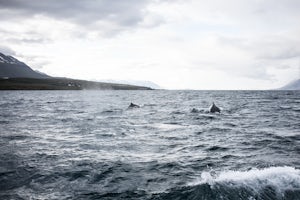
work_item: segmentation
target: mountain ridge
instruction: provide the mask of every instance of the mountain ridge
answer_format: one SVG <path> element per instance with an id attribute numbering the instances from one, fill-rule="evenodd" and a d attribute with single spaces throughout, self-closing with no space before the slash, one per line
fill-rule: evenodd
<path id="1" fill-rule="evenodd" d="M 67 78 L 52 77 L 44 73 L 35 71 L 31 69 L 28 65 L 11 56 L 7 56 L 0 52 L 0 90 L 83 90 L 87 89 L 88 90 L 150 90 L 153 88 L 126 84 L 110 83 L 90 81 Z"/>
<path id="2" fill-rule="evenodd" d="M 27 65 L 23 62 L 22 62 L 15 58 L 14 57 L 5 55 L 0 52 L 0 77 L 13 78 L 19 78 L 23 77 L 30 78 L 49 78 L 51 77 L 45 74 L 39 73 L 33 70 Z"/>
<path id="3" fill-rule="evenodd" d="M 161 86 L 151 81 L 134 80 L 128 79 L 130 80 L 124 80 L 108 79 L 105 79 L 101 80 L 94 80 L 97 81 L 111 83 L 123 84 L 132 85 L 136 85 L 145 87 L 149 87 L 153 89 L 164 89 Z"/>
<path id="4" fill-rule="evenodd" d="M 297 80 L 292 81 L 284 86 L 278 89 L 281 90 L 300 90 L 300 79 L 295 79 Z"/>

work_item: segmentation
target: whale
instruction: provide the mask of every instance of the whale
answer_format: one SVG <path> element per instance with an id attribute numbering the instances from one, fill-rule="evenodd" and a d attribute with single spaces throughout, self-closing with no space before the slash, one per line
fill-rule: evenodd
<path id="1" fill-rule="evenodd" d="M 198 109 L 194 108 L 192 108 L 191 113 L 199 113 L 200 111 Z"/>
<path id="2" fill-rule="evenodd" d="M 140 106 L 136 104 L 132 103 L 129 103 L 131 104 L 127 107 L 130 109 L 131 108 L 140 108 Z"/>
<path id="3" fill-rule="evenodd" d="M 209 111 L 209 112 L 213 113 L 217 112 L 220 113 L 221 112 L 220 108 L 215 105 L 213 101 L 213 104 L 210 106 Z"/>

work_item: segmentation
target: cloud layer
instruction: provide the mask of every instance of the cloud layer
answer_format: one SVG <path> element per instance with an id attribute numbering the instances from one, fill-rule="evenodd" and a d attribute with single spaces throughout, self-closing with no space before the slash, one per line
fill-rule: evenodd
<path id="1" fill-rule="evenodd" d="M 65 0 L 64 1 L 58 0 L 42 0 L 44 1 L 30 0 L 26 1 L 20 0 L 0 0 L 0 6 L 2 11 L 1 14 L 2 19 L 13 18 L 21 19 L 25 17 L 32 17 L 40 15 L 61 20 L 66 20 L 83 25 L 89 24 L 93 24 L 98 22 L 104 20 L 110 21 L 121 26 L 133 26 L 143 19 L 143 9 L 147 3 L 147 0 L 129 0 L 125 1 L 121 0 L 116 0 L 112 1 L 108 0 L 83 1 Z"/>
<path id="2" fill-rule="evenodd" d="M 0 41 L 2 45 L 0 50 L 17 56 L 34 67 L 56 76 L 70 76 L 75 78 L 98 79 L 145 79 L 156 82 L 164 87 L 182 89 L 186 88 L 199 89 L 257 89 L 276 88 L 291 80 L 299 77 L 300 55 L 300 2 L 296 0 L 277 1 L 269 0 L 262 1 L 218 0 L 178 0 L 174 1 L 162 0 L 97 0 L 93 1 L 55 0 L 30 0 L 26 1 L 18 0 L 0 0 Z"/>

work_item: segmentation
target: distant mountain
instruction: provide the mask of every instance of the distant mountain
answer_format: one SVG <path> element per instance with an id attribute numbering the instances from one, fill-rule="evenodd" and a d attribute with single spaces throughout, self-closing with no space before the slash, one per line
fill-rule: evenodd
<path id="1" fill-rule="evenodd" d="M 42 73 L 37 72 L 33 70 L 28 66 L 24 63 L 11 56 L 3 55 L 5 54 L 0 53 L 0 78 L 34 78 L 38 79 L 39 78 L 49 78 L 51 77 L 47 75 Z"/>
<path id="2" fill-rule="evenodd" d="M 105 80 L 100 80 L 102 81 L 112 83 L 125 84 L 136 85 L 145 87 L 149 87 L 153 89 L 162 89 L 162 87 L 153 82 L 149 81 L 132 80 L 115 80 L 107 79 Z"/>
<path id="3" fill-rule="evenodd" d="M 99 82 L 81 80 L 65 78 L 44 78 L 40 79 L 28 78 L 5 78 L 0 80 L 0 90 L 151 90 L 151 88 L 147 87 L 136 86 L 132 85 L 118 84 Z"/>
<path id="4" fill-rule="evenodd" d="M 280 88 L 280 90 L 300 90 L 300 79 L 296 80 L 295 80 L 284 86 L 285 87 Z"/>
<path id="5" fill-rule="evenodd" d="M 102 82 L 89 81 L 81 80 L 66 78 L 60 78 L 48 76 L 48 75 L 41 72 L 32 70 L 31 68 L 24 63 L 11 56 L 3 55 L 5 54 L 0 53 L 0 90 L 83 90 L 87 89 L 88 90 L 151 90 L 151 88 L 142 86 L 138 86 L 127 84 L 108 83 Z"/>

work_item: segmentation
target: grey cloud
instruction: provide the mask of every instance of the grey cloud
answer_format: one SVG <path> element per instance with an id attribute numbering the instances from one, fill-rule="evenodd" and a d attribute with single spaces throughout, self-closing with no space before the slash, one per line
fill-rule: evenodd
<path id="1" fill-rule="evenodd" d="M 47 58 L 43 56 L 31 55 L 21 53 L 17 53 L 19 54 L 15 55 L 20 61 L 24 62 L 30 66 L 31 68 L 36 69 L 43 69 L 43 67 L 51 63 Z"/>
<path id="2" fill-rule="evenodd" d="M 2 28 L 0 28 L 0 42 L 4 43 L 15 44 L 37 44 L 48 43 L 52 42 L 52 39 L 51 38 L 40 33 L 36 31 L 18 32 L 16 31 L 6 30 Z"/>
<path id="3" fill-rule="evenodd" d="M 5 40 L 10 43 L 21 44 L 19 43 L 26 44 L 37 44 L 48 43 L 52 41 L 50 39 L 40 38 L 22 38 L 12 37 L 14 38 L 9 38 Z"/>
<path id="4" fill-rule="evenodd" d="M 271 60 L 281 60 L 295 58 L 300 58 L 300 39 L 289 38 L 269 35 L 269 36 L 262 37 L 253 39 L 249 38 L 232 38 L 220 37 L 218 41 L 223 45 L 230 46 L 241 49 L 241 50 L 246 51 L 253 55 L 256 59 Z"/>
<path id="5" fill-rule="evenodd" d="M 268 73 L 266 69 L 267 66 L 262 63 L 258 63 L 260 64 L 256 64 L 248 65 L 248 66 L 243 68 L 243 70 L 238 71 L 238 70 L 233 72 L 237 74 L 237 75 L 252 79 L 257 80 L 271 80 L 275 77 L 273 75 Z"/>
<path id="6" fill-rule="evenodd" d="M 291 68 L 293 64 L 291 64 L 290 60 L 294 61 L 300 59 L 300 40 L 294 37 L 287 35 L 271 35 L 266 36 L 250 38 L 240 38 L 220 37 L 218 40 L 219 44 L 227 46 L 233 47 L 245 52 L 256 64 L 245 64 L 242 70 L 238 70 L 234 71 L 241 74 L 238 75 L 253 79 L 259 79 L 270 80 L 275 79 L 273 75 L 269 73 L 267 69 L 271 68 L 285 70 Z"/>
<path id="7" fill-rule="evenodd" d="M 44 67 L 45 66 L 51 63 L 50 61 L 36 61 L 31 63 L 31 67 L 35 69 L 43 69 Z"/>
<path id="8" fill-rule="evenodd" d="M 0 0 L 0 16 L 3 17 L 17 18 L 30 17 L 41 15 L 60 20 L 67 20 L 82 25 L 91 25 L 100 21 L 108 21 L 116 24 L 120 26 L 128 27 L 137 25 L 141 21 L 143 20 L 144 14 L 144 9 L 147 5 L 149 1 L 147 0 L 99 0 L 89 1 L 59 0 L 11 0 Z"/>
<path id="9" fill-rule="evenodd" d="M 259 54 L 259 58 L 266 59 L 280 59 L 278 60 L 284 59 L 288 59 L 295 58 L 299 57 L 300 59 L 300 48 L 291 46 L 287 47 L 283 47 L 280 49 L 278 49 L 271 51 L 272 50 L 268 51 L 262 52 L 260 56 Z"/>
<path id="10" fill-rule="evenodd" d="M 9 47 L 0 45 L 0 52 L 6 55 L 8 55 L 15 56 L 16 54 L 16 52 L 10 48 Z"/>

